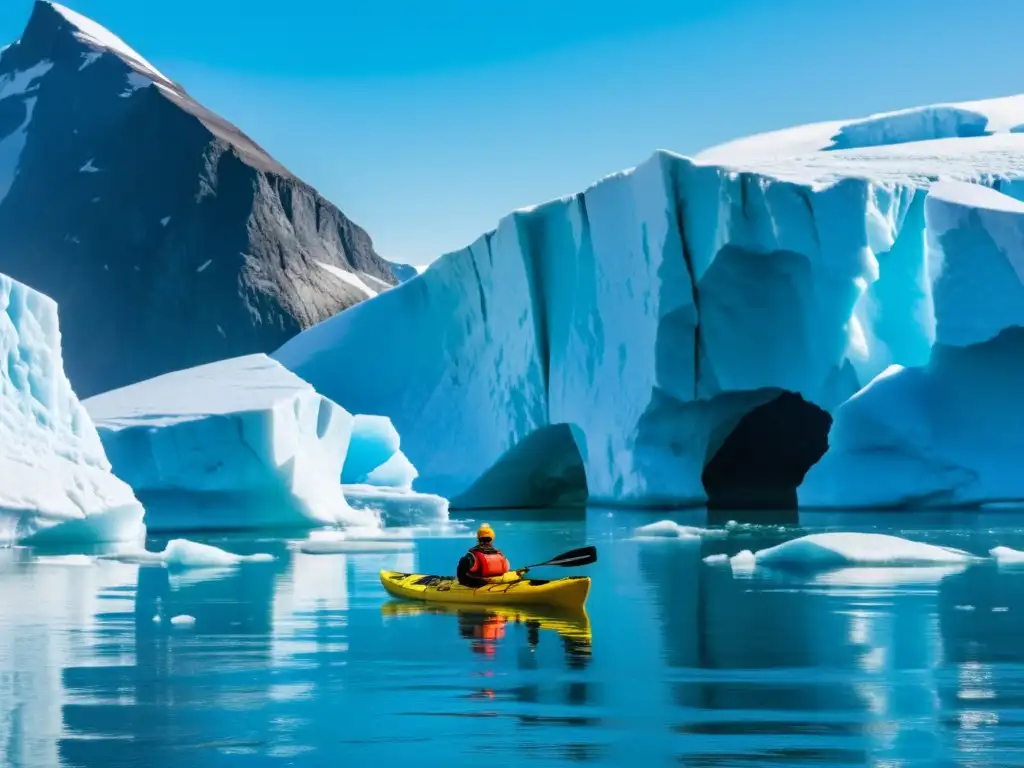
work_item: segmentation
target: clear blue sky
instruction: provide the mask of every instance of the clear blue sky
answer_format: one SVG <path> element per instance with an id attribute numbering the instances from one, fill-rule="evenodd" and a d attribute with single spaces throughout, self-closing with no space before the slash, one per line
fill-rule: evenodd
<path id="1" fill-rule="evenodd" d="M 1019 0 L 407 0 L 177 0 L 155 3 L 138 0 L 68 0 L 67 5 L 107 26 L 210 107 L 226 116 L 368 230 L 383 256 L 420 264 L 469 243 L 511 210 L 582 189 L 597 178 L 643 161 L 658 147 L 686 154 L 730 138 L 798 123 L 846 117 L 931 102 L 989 97 L 1024 92 L 1023 2 Z M 0 40 L 15 40 L 31 12 L 31 0 L 1 0 Z"/>

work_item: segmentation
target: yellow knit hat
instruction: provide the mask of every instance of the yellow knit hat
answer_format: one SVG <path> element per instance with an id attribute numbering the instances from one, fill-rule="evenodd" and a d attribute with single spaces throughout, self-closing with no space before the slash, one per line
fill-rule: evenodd
<path id="1" fill-rule="evenodd" d="M 480 539 L 485 538 L 489 538 L 493 541 L 495 537 L 494 531 L 490 525 L 484 522 L 479 528 L 477 532 L 477 538 Z"/>

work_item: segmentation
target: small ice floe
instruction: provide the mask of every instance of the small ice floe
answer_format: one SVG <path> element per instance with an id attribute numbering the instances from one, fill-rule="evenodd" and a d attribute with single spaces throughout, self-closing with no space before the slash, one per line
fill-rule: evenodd
<path id="1" fill-rule="evenodd" d="M 210 545 L 203 544 L 185 539 L 171 539 L 162 552 L 153 552 L 142 549 L 128 550 L 114 554 L 102 555 L 100 559 L 108 559 L 141 564 L 162 564 L 174 569 L 193 568 L 229 567 L 246 562 L 268 562 L 276 559 L 269 554 L 238 555 Z"/>
<path id="2" fill-rule="evenodd" d="M 758 565 L 810 570 L 860 566 L 907 566 L 966 565 L 981 559 L 963 550 L 914 541 L 886 534 L 851 532 L 832 532 L 806 535 L 757 552 L 753 557 Z"/>
<path id="3" fill-rule="evenodd" d="M 703 558 L 703 562 L 711 566 L 728 566 L 730 563 L 730 559 L 728 555 L 724 554 L 714 554 Z"/>
<path id="4" fill-rule="evenodd" d="M 989 555 L 1001 566 L 1024 566 L 1024 552 L 1000 545 L 989 550 Z"/>
<path id="5" fill-rule="evenodd" d="M 171 618 L 170 622 L 172 626 L 181 627 L 190 627 L 195 625 L 196 621 L 195 617 L 182 614 L 184 615 L 177 615 Z"/>
<path id="6" fill-rule="evenodd" d="M 729 533 L 724 530 L 718 530 L 692 526 L 682 525 L 668 519 L 635 528 L 634 536 L 638 538 L 653 539 L 676 538 L 680 539 L 709 537 L 714 538 L 726 537 Z"/>

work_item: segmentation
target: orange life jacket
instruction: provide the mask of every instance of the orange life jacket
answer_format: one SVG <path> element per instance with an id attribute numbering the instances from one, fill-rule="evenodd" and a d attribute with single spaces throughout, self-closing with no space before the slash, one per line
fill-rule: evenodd
<path id="1" fill-rule="evenodd" d="M 478 550 L 471 550 L 474 557 L 474 565 L 470 568 L 469 573 L 484 578 L 490 578 L 500 576 L 506 573 L 510 570 L 510 565 L 504 555 L 497 551 L 493 553 L 486 554 Z"/>

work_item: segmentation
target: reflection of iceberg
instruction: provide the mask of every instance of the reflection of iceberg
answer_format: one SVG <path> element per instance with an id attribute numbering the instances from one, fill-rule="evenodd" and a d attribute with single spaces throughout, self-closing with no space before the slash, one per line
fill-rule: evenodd
<path id="1" fill-rule="evenodd" d="M 814 574 L 810 582 L 816 585 L 835 587 L 850 587 L 865 588 L 869 587 L 888 588 L 915 586 L 934 586 L 947 577 L 963 571 L 967 565 L 946 565 L 948 566 L 906 567 L 857 567 L 845 568 Z"/>
<path id="2" fill-rule="evenodd" d="M 98 663 L 98 656 L 103 652 L 94 633 L 97 623 L 97 614 L 131 610 L 131 594 L 122 589 L 134 583 L 137 567 L 115 563 L 85 566 L 68 559 L 55 558 L 43 564 L 22 561 L 18 550 L 0 550 L 0 592 L 4 597 L 4 613 L 7 618 L 0 626 L 0 766 L 29 765 L 61 766 L 60 745 L 68 733 L 63 711 L 70 698 L 63 671 L 76 664 Z"/>

